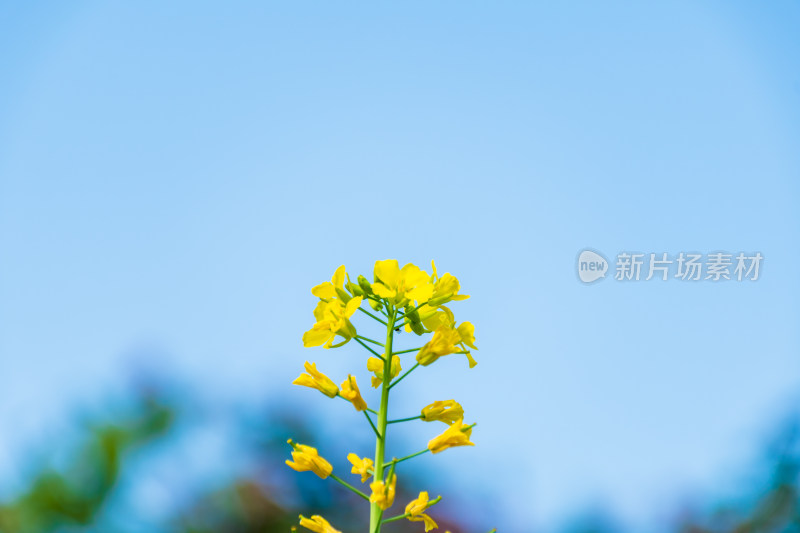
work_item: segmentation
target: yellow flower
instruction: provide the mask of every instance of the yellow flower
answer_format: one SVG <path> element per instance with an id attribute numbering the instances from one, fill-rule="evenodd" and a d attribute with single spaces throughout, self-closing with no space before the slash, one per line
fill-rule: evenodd
<path id="1" fill-rule="evenodd" d="M 420 492 L 418 498 L 410 502 L 405 509 L 405 514 L 411 515 L 407 517 L 409 521 L 423 521 L 425 526 L 425 531 L 427 532 L 438 527 L 435 521 L 429 516 L 423 513 L 428 507 L 429 496 L 427 492 Z"/>
<path id="2" fill-rule="evenodd" d="M 300 521 L 300 525 L 316 533 L 341 533 L 341 531 L 334 529 L 321 515 L 314 515 L 310 518 L 307 518 L 302 515 L 299 515 Z"/>
<path id="3" fill-rule="evenodd" d="M 374 388 L 380 387 L 383 381 L 384 373 L 384 362 L 382 359 L 375 357 L 370 357 L 367 361 L 367 368 L 369 372 L 374 372 L 375 376 L 371 378 L 371 383 Z M 393 355 L 390 370 L 391 371 L 390 380 L 395 378 L 402 369 L 399 356 Z"/>
<path id="4" fill-rule="evenodd" d="M 431 298 L 430 305 L 440 305 L 448 302 L 452 300 L 456 301 L 468 299 L 469 295 L 459 295 L 460 285 L 458 279 L 449 273 L 445 273 L 441 278 L 438 275 L 435 264 L 432 260 L 432 274 L 430 280 L 434 284 Z"/>
<path id="5" fill-rule="evenodd" d="M 341 385 L 341 396 L 350 401 L 357 411 L 364 411 L 368 407 L 361 395 L 355 377 L 349 374 L 348 377 Z"/>
<path id="6" fill-rule="evenodd" d="M 362 297 L 358 296 L 351 299 L 345 304 L 342 300 L 338 299 L 323 300 L 319 302 L 314 311 L 314 316 L 317 321 L 311 329 L 304 333 L 303 342 L 305 347 L 310 347 L 324 345 L 325 348 L 337 347 L 346 343 L 357 334 L 356 330 L 349 319 L 361 305 Z M 337 334 L 345 340 L 334 346 L 333 342 Z"/>
<path id="7" fill-rule="evenodd" d="M 332 465 L 319 455 L 316 448 L 295 443 L 290 439 L 287 442 L 293 447 L 292 458 L 294 462 L 286 460 L 286 464 L 298 472 L 312 471 L 322 479 L 327 478 L 333 471 Z"/>
<path id="8" fill-rule="evenodd" d="M 463 419 L 459 419 L 449 427 L 440 435 L 430 440 L 428 444 L 428 448 L 433 454 L 438 453 L 448 448 L 467 445 L 474 446 L 474 443 L 469 441 L 472 432 L 472 428 L 463 424 Z"/>
<path id="9" fill-rule="evenodd" d="M 436 361 L 439 357 L 454 353 L 459 350 L 457 344 L 461 342 L 461 338 L 457 331 L 451 327 L 443 325 L 436 329 L 432 338 L 420 350 L 416 356 L 417 362 L 424 366 L 426 366 Z"/>
<path id="10" fill-rule="evenodd" d="M 354 474 L 361 475 L 361 482 L 363 483 L 373 474 L 373 461 L 369 458 L 360 458 L 354 453 L 350 453 L 347 457 L 349 461 L 353 464 L 351 471 Z"/>
<path id="11" fill-rule="evenodd" d="M 439 357 L 457 352 L 465 354 L 468 360 L 470 369 L 478 364 L 464 345 L 465 343 L 473 349 L 477 349 L 474 345 L 474 328 L 471 323 L 465 322 L 456 329 L 451 326 L 446 325 L 442 325 L 437 328 L 433 336 L 420 350 L 417 354 L 416 359 L 419 364 L 426 366 L 436 361 Z"/>
<path id="12" fill-rule="evenodd" d="M 332 398 L 338 394 L 339 389 L 332 380 L 317 370 L 315 363 L 310 363 L 306 361 L 304 365 L 305 369 L 308 374 L 302 374 L 292 382 L 292 384 L 304 386 L 319 390 L 326 395 Z"/>
<path id="13" fill-rule="evenodd" d="M 415 265 L 408 263 L 400 270 L 398 260 L 376 261 L 374 270 L 375 282 L 371 286 L 372 290 L 378 297 L 386 299 L 391 303 L 400 307 L 409 302 L 423 303 L 430 299 L 434 289 L 429 276 Z"/>
<path id="14" fill-rule="evenodd" d="M 427 422 L 434 421 L 441 421 L 450 425 L 460 419 L 463 419 L 464 412 L 462 406 L 453 400 L 447 400 L 445 401 L 436 401 L 422 409 L 422 420 Z"/>
<path id="15" fill-rule="evenodd" d="M 344 291 L 345 267 L 346 266 L 342 265 L 337 269 L 332 277 L 331 282 L 324 282 L 312 288 L 311 293 L 319 298 L 325 300 L 339 297 L 346 301 L 349 300 L 349 296 Z"/>
<path id="16" fill-rule="evenodd" d="M 474 344 L 475 340 L 474 333 L 474 326 L 469 322 L 463 322 L 457 329 L 462 342 L 471 348 L 477 350 L 477 348 Z"/>
<path id="17" fill-rule="evenodd" d="M 397 475 L 393 474 L 390 482 L 388 486 L 382 481 L 376 481 L 370 484 L 371 491 L 370 502 L 377 504 L 382 510 L 388 509 L 394 503 Z"/>

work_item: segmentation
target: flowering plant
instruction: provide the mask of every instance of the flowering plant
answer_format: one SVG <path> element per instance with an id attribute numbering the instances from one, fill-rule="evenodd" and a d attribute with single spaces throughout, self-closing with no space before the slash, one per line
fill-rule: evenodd
<path id="1" fill-rule="evenodd" d="M 469 322 L 457 323 L 451 310 L 444 304 L 466 299 L 468 295 L 460 294 L 459 279 L 448 273 L 439 276 L 433 262 L 431 275 L 410 263 L 400 268 L 398 260 L 384 260 L 375 262 L 373 283 L 359 275 L 354 283 L 342 265 L 336 270 L 331 280 L 313 287 L 311 293 L 320 299 L 314 311 L 316 322 L 303 336 L 304 347 L 338 348 L 353 340 L 372 354 L 366 361 L 367 370 L 372 373 L 371 386 L 380 390 L 380 403 L 377 410 L 370 408 L 362 396 L 355 377 L 350 374 L 339 386 L 316 368 L 316 363 L 305 362 L 305 371 L 292 383 L 316 389 L 330 398 L 339 397 L 349 402 L 355 410 L 363 413 L 376 437 L 375 458 L 363 457 L 351 452 L 347 458 L 352 465 L 351 472 L 359 476 L 361 484 L 371 479 L 369 495 L 334 474 L 332 465 L 312 447 L 289 440 L 292 450 L 292 461 L 285 462 L 296 471 L 311 471 L 323 479 L 331 478 L 370 503 L 370 533 L 379 533 L 383 524 L 402 519 L 423 522 L 425 531 L 437 528 L 437 523 L 426 511 L 441 500 L 441 496 L 430 499 L 428 492 L 421 491 L 418 497 L 407 504 L 402 514 L 384 518 L 384 514 L 394 503 L 398 476 L 395 471 L 398 464 L 428 452 L 436 454 L 453 447 L 475 445 L 470 440 L 473 424 L 465 425 L 463 408 L 455 400 L 440 400 L 422 408 L 419 415 L 393 420 L 388 419 L 389 392 L 418 367 L 431 365 L 440 358 L 452 354 L 464 354 L 471 369 L 477 364 L 469 350 L 476 350 L 473 324 Z M 448 426 L 440 435 L 430 440 L 426 448 L 398 459 L 385 460 L 389 424 L 415 421 L 442 422 Z M 386 331 L 385 341 L 381 342 L 360 335 L 351 320 L 357 311 L 382 324 Z M 402 330 L 419 336 L 432 335 L 421 347 L 395 351 L 394 336 Z M 320 515 L 307 518 L 300 514 L 300 525 L 316 533 L 340 533 Z M 416 362 L 403 374 L 401 356 L 414 353 Z"/>

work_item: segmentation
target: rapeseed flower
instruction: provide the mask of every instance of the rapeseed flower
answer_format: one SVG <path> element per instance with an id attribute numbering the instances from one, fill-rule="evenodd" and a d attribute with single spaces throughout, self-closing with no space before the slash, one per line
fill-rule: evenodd
<path id="1" fill-rule="evenodd" d="M 465 322 L 457 328 L 446 325 L 442 325 L 437 328 L 432 338 L 421 348 L 416 357 L 417 362 L 423 366 L 430 365 L 442 356 L 454 353 L 464 353 L 468 360 L 470 369 L 477 365 L 469 350 L 467 350 L 465 344 L 473 349 L 477 349 L 474 345 L 474 328 L 471 323 Z"/>
<path id="2" fill-rule="evenodd" d="M 348 378 L 341 384 L 341 391 L 340 395 L 352 403 L 352 404 L 357 411 L 365 411 L 368 407 L 361 394 L 354 376 L 348 374 Z"/>
<path id="3" fill-rule="evenodd" d="M 302 374 L 291 383 L 316 389 L 320 391 L 324 394 L 332 398 L 339 394 L 339 389 L 333 381 L 321 372 L 317 371 L 315 363 L 310 363 L 306 361 L 304 367 L 308 374 Z"/>
<path id="4" fill-rule="evenodd" d="M 331 464 L 319 455 L 317 449 L 309 446 L 294 443 L 290 438 L 287 442 L 293 447 L 292 456 L 293 461 L 285 460 L 286 464 L 298 472 L 311 471 L 324 480 L 331 474 L 333 469 Z"/>
<path id="5" fill-rule="evenodd" d="M 368 371 L 372 372 L 376 375 L 371 378 L 371 383 L 374 389 L 382 385 L 384 374 L 384 362 L 382 359 L 375 357 L 370 357 L 367 361 L 367 367 Z M 393 355 L 390 367 L 390 380 L 394 379 L 402 370 L 399 356 Z"/>
<path id="6" fill-rule="evenodd" d="M 457 278 L 449 273 L 445 273 L 440 279 L 434 261 L 431 261 L 432 269 L 431 281 L 433 284 L 433 291 L 430 300 L 429 305 L 436 306 L 452 301 L 458 301 L 468 299 L 469 295 L 464 295 L 458 294 L 460 288 L 460 284 Z"/>
<path id="7" fill-rule="evenodd" d="M 339 298 L 345 301 L 345 303 L 350 300 L 350 296 L 344 291 L 345 267 L 343 264 L 337 268 L 330 282 L 324 282 L 312 288 L 311 293 L 322 300 L 327 300 L 335 298 Z"/>
<path id="8" fill-rule="evenodd" d="M 472 431 L 472 426 L 464 426 L 463 419 L 459 419 L 451 425 L 440 435 L 430 440 L 428 444 L 428 449 L 435 454 L 452 447 L 462 446 L 466 445 L 475 446 L 469 439 Z"/>
<path id="9" fill-rule="evenodd" d="M 299 515 L 300 521 L 300 525 L 316 533 L 341 533 L 341 531 L 334 529 L 321 515 L 314 515 L 310 518 L 307 518 L 302 515 Z"/>
<path id="10" fill-rule="evenodd" d="M 395 497 L 397 477 L 397 474 L 392 474 L 392 477 L 388 485 L 383 482 L 385 481 L 376 481 L 370 484 L 370 486 L 372 493 L 369 499 L 370 502 L 377 504 L 380 509 L 385 510 L 392 506 Z"/>
<path id="11" fill-rule="evenodd" d="M 454 400 L 446 400 L 444 401 L 436 401 L 422 409 L 421 413 L 423 421 L 429 422 L 432 421 L 442 421 L 449 425 L 463 418 L 464 414 L 462 406 Z"/>
<path id="12" fill-rule="evenodd" d="M 373 473 L 373 461 L 369 458 L 360 458 L 354 453 L 350 453 L 347 457 L 349 461 L 353 464 L 351 471 L 354 474 L 361 475 L 361 482 L 364 483 Z"/>
<path id="13" fill-rule="evenodd" d="M 345 303 L 339 299 L 321 300 L 317 305 L 313 313 L 317 322 L 303 336 L 304 347 L 311 347 L 323 345 L 325 348 L 338 347 L 344 344 L 357 335 L 356 329 L 349 319 L 361 305 L 362 297 L 358 296 L 351 299 Z M 335 345 L 333 343 L 337 335 L 343 338 L 343 341 Z"/>
<path id="14" fill-rule="evenodd" d="M 424 512 L 428 507 L 429 497 L 428 493 L 423 491 L 419 493 L 419 495 L 417 499 L 411 501 L 405 508 L 405 512 L 409 521 L 423 521 L 426 532 L 439 527 L 434 520 Z"/>
<path id="15" fill-rule="evenodd" d="M 374 275 L 376 280 L 371 286 L 373 293 L 380 298 L 387 300 L 391 304 L 401 307 L 409 302 L 423 303 L 430 299 L 434 288 L 427 273 L 411 263 L 407 264 L 401 269 L 397 260 L 384 260 L 375 262 Z"/>

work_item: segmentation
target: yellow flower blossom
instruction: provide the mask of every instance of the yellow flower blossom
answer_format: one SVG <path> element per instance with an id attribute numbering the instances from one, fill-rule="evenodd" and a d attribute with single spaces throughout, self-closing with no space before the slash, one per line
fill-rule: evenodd
<path id="1" fill-rule="evenodd" d="M 461 342 L 461 337 L 455 329 L 443 325 L 436 329 L 432 338 L 420 350 L 416 356 L 417 362 L 424 366 L 429 365 L 437 360 L 442 356 L 454 353 L 460 349 L 457 344 Z"/>
<path id="2" fill-rule="evenodd" d="M 316 322 L 311 329 L 304 333 L 303 342 L 305 347 L 312 347 L 322 345 L 326 348 L 337 347 L 347 342 L 358 334 L 349 319 L 361 305 L 362 297 L 358 296 L 349 300 L 346 304 L 340 299 L 321 300 L 314 311 Z M 334 346 L 333 341 L 338 334 L 344 341 Z"/>
<path id="3" fill-rule="evenodd" d="M 286 464 L 298 472 L 311 471 L 323 479 L 327 478 L 332 472 L 332 465 L 319 455 L 316 448 L 295 443 L 290 439 L 287 442 L 293 447 L 292 458 L 294 462 L 286 460 Z"/>
<path id="4" fill-rule="evenodd" d="M 384 361 L 376 357 L 370 357 L 367 361 L 367 367 L 368 371 L 372 372 L 376 375 L 371 379 L 371 383 L 374 388 L 380 387 L 383 381 L 384 373 Z M 391 371 L 390 380 L 395 378 L 402 370 L 399 356 L 393 355 L 390 370 Z"/>
<path id="5" fill-rule="evenodd" d="M 445 325 L 454 327 L 455 321 L 453 314 L 447 306 L 431 306 L 426 303 L 416 308 L 408 304 L 403 311 L 406 312 L 404 330 L 407 332 L 413 332 L 419 335 L 436 330 L 440 325 Z"/>
<path id="6" fill-rule="evenodd" d="M 347 302 L 350 298 L 344 291 L 345 267 L 346 266 L 342 265 L 337 269 L 332 277 L 331 282 L 324 282 L 312 288 L 311 293 L 323 300 L 326 300 L 339 297 Z"/>
<path id="7" fill-rule="evenodd" d="M 300 521 L 300 525 L 316 533 L 340 533 L 342 532 L 334 528 L 320 515 L 314 515 L 310 518 L 307 518 L 302 515 L 299 515 Z"/>
<path id="8" fill-rule="evenodd" d="M 375 282 L 371 286 L 372 290 L 378 297 L 386 299 L 391 303 L 401 307 L 408 302 L 423 303 L 430 299 L 434 288 L 427 273 L 415 265 L 408 263 L 401 270 L 397 260 L 376 261 L 374 270 Z"/>
<path id="9" fill-rule="evenodd" d="M 395 496 L 397 475 L 393 474 L 390 482 L 387 486 L 383 481 L 376 481 L 370 484 L 370 486 L 372 493 L 369 499 L 371 502 L 377 504 L 380 509 L 385 510 L 392 506 Z"/>
<path id="10" fill-rule="evenodd" d="M 315 363 L 310 363 L 306 361 L 304 365 L 305 369 L 308 374 L 302 374 L 291 383 L 316 389 L 328 396 L 332 398 L 339 394 L 339 389 L 333 381 L 325 375 L 317 370 Z"/>
<path id="11" fill-rule="evenodd" d="M 463 419 L 459 419 L 449 427 L 440 435 L 430 440 L 428 444 L 428 449 L 435 454 L 452 447 L 462 446 L 466 445 L 475 446 L 469 439 L 471 435 L 472 428 L 463 424 Z"/>
<path id="12" fill-rule="evenodd" d="M 437 328 L 433 336 L 420 350 L 417 354 L 416 359 L 419 364 L 426 366 L 436 361 L 439 357 L 457 352 L 465 354 L 468 360 L 470 369 L 478 364 L 464 345 L 465 343 L 474 349 L 474 328 L 471 323 L 465 322 L 456 329 L 451 326 L 442 325 Z"/>
<path id="13" fill-rule="evenodd" d="M 348 377 L 341 385 L 341 396 L 350 401 L 357 411 L 363 411 L 367 409 L 367 405 L 360 393 L 355 377 L 349 374 Z"/>
<path id="14" fill-rule="evenodd" d="M 474 333 L 474 326 L 469 322 L 463 322 L 457 329 L 462 342 L 471 348 L 477 350 L 477 348 L 474 344 L 475 340 Z"/>
<path id="15" fill-rule="evenodd" d="M 463 419 L 464 412 L 462 406 L 454 400 L 447 400 L 445 401 L 436 401 L 422 409 L 422 420 L 427 422 L 434 421 L 441 421 L 450 425 L 460 419 Z"/>
<path id="16" fill-rule="evenodd" d="M 432 274 L 430 279 L 433 284 L 433 291 L 430 300 L 430 305 L 440 305 L 448 302 L 452 300 L 457 301 L 468 299 L 469 295 L 462 295 L 458 294 L 460 288 L 460 284 L 457 278 L 449 273 L 445 273 L 440 279 L 435 264 L 432 260 Z"/>
<path id="17" fill-rule="evenodd" d="M 429 496 L 428 493 L 423 491 L 419 493 L 419 495 L 417 499 L 411 501 L 405 508 L 405 512 L 409 521 L 423 521 L 426 532 L 439 527 L 434 520 L 424 512 L 428 507 Z"/>
<path id="18" fill-rule="evenodd" d="M 362 459 L 358 457 L 355 453 L 350 453 L 347 457 L 349 461 L 353 464 L 351 471 L 354 474 L 361 475 L 361 482 L 364 483 L 373 473 L 373 463 L 372 459 L 366 457 Z"/>

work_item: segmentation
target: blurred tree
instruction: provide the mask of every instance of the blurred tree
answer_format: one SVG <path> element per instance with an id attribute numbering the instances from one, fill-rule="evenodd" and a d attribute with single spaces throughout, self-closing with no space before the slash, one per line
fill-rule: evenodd
<path id="1" fill-rule="evenodd" d="M 134 416 L 116 423 L 89 428 L 90 436 L 73 463 L 61 473 L 45 465 L 33 481 L 29 490 L 11 502 L 0 506 L 0 530 L 4 533 L 34 533 L 55 531 L 67 526 L 91 524 L 117 481 L 125 453 L 135 447 L 143 445 L 165 432 L 172 425 L 173 411 L 149 395 L 142 397 Z"/>

